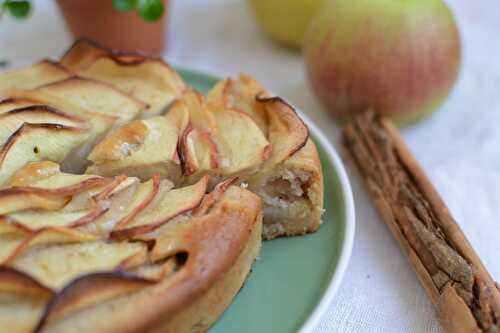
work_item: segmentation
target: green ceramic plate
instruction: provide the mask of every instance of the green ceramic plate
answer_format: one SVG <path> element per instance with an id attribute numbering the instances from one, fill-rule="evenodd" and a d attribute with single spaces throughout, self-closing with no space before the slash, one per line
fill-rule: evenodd
<path id="1" fill-rule="evenodd" d="M 326 138 L 312 122 L 301 114 L 308 125 L 313 138 L 317 144 L 320 154 L 324 175 L 326 213 L 323 218 L 324 223 L 318 232 L 307 236 L 277 239 L 263 243 L 260 259 L 254 264 L 252 272 L 243 288 L 223 315 L 209 331 L 211 333 L 238 333 L 271 332 L 275 333 L 310 332 L 317 324 L 339 286 L 350 256 L 354 233 L 354 208 L 350 186 L 343 166 L 337 154 Z M 191 70 L 179 69 L 179 72 L 186 82 L 206 94 L 219 78 Z"/>

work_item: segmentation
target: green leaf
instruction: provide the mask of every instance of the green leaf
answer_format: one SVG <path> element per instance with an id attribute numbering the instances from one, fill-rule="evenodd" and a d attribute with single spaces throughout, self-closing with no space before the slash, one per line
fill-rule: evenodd
<path id="1" fill-rule="evenodd" d="M 135 9 L 137 6 L 137 0 L 113 0 L 113 7 L 119 11 L 129 11 Z"/>
<path id="2" fill-rule="evenodd" d="M 9 13 L 11 15 L 16 18 L 24 18 L 28 16 L 28 15 L 31 11 L 31 3 L 28 1 L 11 1 L 13 0 L 4 2 L 3 6 Z"/>
<path id="3" fill-rule="evenodd" d="M 138 12 L 139 16 L 143 18 L 146 21 L 151 21 L 149 22 L 155 21 L 161 18 L 164 12 L 164 6 L 162 0 L 138 0 Z"/>

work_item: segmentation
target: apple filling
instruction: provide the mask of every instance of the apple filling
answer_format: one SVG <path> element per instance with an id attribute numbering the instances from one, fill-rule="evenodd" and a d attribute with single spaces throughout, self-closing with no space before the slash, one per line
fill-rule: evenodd
<path id="1" fill-rule="evenodd" d="M 264 237 L 268 239 L 282 235 L 295 234 L 303 234 L 308 232 L 308 225 L 303 223 L 311 218 L 313 207 L 311 197 L 314 193 L 311 188 L 311 184 L 312 174 L 306 171 L 296 170 L 293 171 L 285 169 L 273 174 L 257 192 L 263 200 L 264 206 L 263 210 L 266 217 L 264 228 Z"/>

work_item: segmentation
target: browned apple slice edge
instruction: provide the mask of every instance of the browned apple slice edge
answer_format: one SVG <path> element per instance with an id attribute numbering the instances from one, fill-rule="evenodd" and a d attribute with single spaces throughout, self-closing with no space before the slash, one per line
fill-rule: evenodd
<path id="1" fill-rule="evenodd" d="M 139 289 L 156 283 L 157 281 L 144 278 L 128 273 L 119 271 L 113 272 L 102 272 L 87 274 L 76 278 L 68 284 L 60 291 L 55 294 L 46 306 L 42 316 L 33 332 L 40 332 L 45 325 L 51 321 L 68 315 L 96 303 L 105 301 L 125 293 L 130 293 Z"/>
<path id="2" fill-rule="evenodd" d="M 0 266 L 0 291 L 5 291 L 33 295 L 40 295 L 44 297 L 49 297 L 53 295 L 53 290 L 40 282 L 30 275 L 14 268 L 6 266 Z"/>
<path id="3" fill-rule="evenodd" d="M 110 234 L 110 239 L 117 240 L 121 240 L 133 238 L 140 235 L 151 232 L 172 220 L 177 217 L 193 210 L 201 204 L 205 196 L 204 194 L 200 196 L 199 200 L 196 200 L 191 204 L 177 211 L 173 214 L 163 217 L 160 219 L 147 224 L 136 226 L 120 228 L 120 225 L 117 224 L 115 228 Z M 197 190 L 204 193 L 206 192 L 208 186 L 209 176 L 205 175 L 197 182 L 199 183 L 192 185 L 194 186 L 198 185 L 199 187 Z"/>

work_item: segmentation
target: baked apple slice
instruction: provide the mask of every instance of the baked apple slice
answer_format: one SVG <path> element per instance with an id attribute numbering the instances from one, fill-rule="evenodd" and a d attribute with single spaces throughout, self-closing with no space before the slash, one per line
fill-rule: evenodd
<path id="1" fill-rule="evenodd" d="M 66 100 L 84 109 L 110 116 L 119 118 L 116 125 L 121 125 L 134 119 L 138 118 L 147 107 L 146 104 L 121 91 L 106 83 L 95 80 L 75 77 L 70 78 L 41 86 L 37 90 L 53 95 Z"/>
<path id="2" fill-rule="evenodd" d="M 65 51 L 64 55 L 60 58 L 60 64 L 65 68 L 69 69 L 74 72 L 77 72 L 85 69 L 94 63 L 96 60 L 113 52 L 113 51 L 105 48 L 100 45 L 96 42 L 87 38 L 79 38 L 71 45 L 69 49 Z"/>
<path id="3" fill-rule="evenodd" d="M 18 99 L 10 98 L 7 98 L 0 100 L 0 114 L 11 111 L 15 109 L 19 109 L 24 108 L 31 106 L 35 106 L 46 107 L 45 105 L 37 105 L 29 101 L 23 101 Z"/>
<path id="4" fill-rule="evenodd" d="M 41 230 L 33 234 L 17 234 L 9 233 L 0 235 L 0 265 L 9 265 L 27 251 L 35 247 L 49 244 L 80 243 L 90 241 L 95 241 L 98 237 L 92 234 L 65 228 L 49 227 Z"/>
<path id="5" fill-rule="evenodd" d="M 42 193 L 37 193 L 35 192 L 9 188 L 4 190 L 0 191 L 0 214 L 7 214 L 16 211 L 28 209 L 53 210 L 56 210 L 61 208 L 69 202 L 70 198 L 67 196 L 47 196 Z"/>
<path id="6" fill-rule="evenodd" d="M 99 176 L 87 175 L 77 175 L 61 174 L 58 164 L 48 161 L 42 162 L 30 163 L 15 172 L 13 176 L 6 183 L 7 188 L 0 190 L 0 214 L 5 215 L 10 213 L 29 209 L 48 210 L 57 210 L 67 206 L 74 195 L 95 188 L 102 189 L 113 181 Z"/>
<path id="7" fill-rule="evenodd" d="M 273 151 L 270 157 L 265 163 L 264 168 L 268 167 L 270 168 L 288 158 L 294 154 L 304 146 L 309 138 L 308 128 L 296 113 L 293 107 L 279 97 L 267 97 L 257 96 L 257 101 L 263 105 L 267 112 L 268 122 L 268 138 L 273 147 Z"/>
<path id="8" fill-rule="evenodd" d="M 210 174 L 212 178 L 212 185 L 223 179 L 234 175 L 238 175 L 243 178 L 254 172 L 259 165 L 266 159 L 271 150 L 271 146 L 262 132 L 250 116 L 235 109 L 229 109 L 220 103 L 207 103 L 204 97 L 193 90 L 188 90 L 173 106 L 169 112 L 189 112 L 189 124 L 181 137 L 180 146 L 181 155 L 184 165 L 184 173 L 187 177 L 186 183 L 192 183 L 200 178 L 204 174 Z"/>
<path id="9" fill-rule="evenodd" d="M 125 225 L 132 221 L 154 201 L 158 194 L 171 189 L 173 185 L 168 180 L 160 181 L 159 176 L 155 175 L 152 179 L 129 188 L 128 190 L 122 191 L 112 198 L 113 199 L 109 210 L 105 214 L 94 221 L 93 226 L 101 235 L 105 235 L 107 237 L 114 228 L 118 225 Z"/>
<path id="10" fill-rule="evenodd" d="M 147 260 L 147 245 L 140 242 L 116 242 L 97 241 L 93 242 L 89 242 L 66 244 L 56 244 L 39 246 L 16 257 L 9 265 L 32 276 L 45 285 L 56 290 L 60 289 L 75 278 L 85 273 L 103 271 L 109 271 L 138 266 Z M 45 264 L 40 265 L 41 261 Z M 78 262 L 77 266 L 74 262 Z"/>
<path id="11" fill-rule="evenodd" d="M 104 186 L 112 182 L 112 179 L 102 177 L 95 175 L 80 175 L 61 172 L 59 165 L 51 161 L 38 162 L 30 163 L 15 172 L 8 182 L 9 189 L 0 192 L 1 193 L 5 191 L 14 190 L 37 193 L 48 196 L 69 195 L 73 195 L 94 188 L 100 189 Z"/>
<path id="12" fill-rule="evenodd" d="M 6 333 L 23 332 L 31 332 L 43 314 L 45 305 L 51 298 L 46 296 L 37 297 L 9 292 L 4 292 L 0 291 L 0 321 L 2 324 L 1 331 Z"/>
<path id="13" fill-rule="evenodd" d="M 29 163 L 24 166 L 16 171 L 14 173 L 8 181 L 7 184 L 8 187 L 13 187 L 28 186 L 36 182 L 41 180 L 46 179 L 54 175 L 61 173 L 60 167 L 57 163 L 50 161 L 42 161 L 38 162 Z"/>
<path id="14" fill-rule="evenodd" d="M 223 175 L 228 176 L 238 175 L 243 178 L 245 178 L 257 171 L 264 161 L 268 159 L 273 148 L 261 130 L 249 115 L 234 109 L 228 109 L 221 105 L 208 104 L 209 110 L 215 118 L 218 130 L 216 136 L 216 140 L 223 159 L 219 166 Z"/>
<path id="15" fill-rule="evenodd" d="M 21 127 L 24 123 L 39 124 L 57 124 L 69 127 L 74 127 L 85 128 L 87 125 L 83 119 L 74 115 L 66 114 L 49 106 L 41 105 L 33 105 L 25 107 L 13 109 L 0 114 L 0 144 L 4 144 L 13 133 Z"/>
<path id="16" fill-rule="evenodd" d="M 0 266 L 0 312 L 1 332 L 28 332 L 32 330 L 40 319 L 47 302 L 53 297 L 54 292 L 29 275 L 13 268 L 5 266 Z"/>
<path id="17" fill-rule="evenodd" d="M 26 196 L 21 193 L 30 193 L 34 196 L 49 198 L 56 200 L 61 199 L 64 204 L 56 211 L 50 210 L 45 211 L 36 206 L 15 211 L 7 212 L 0 216 L 0 234 L 11 233 L 19 233 L 32 234 L 47 228 L 54 227 L 78 228 L 94 222 L 111 208 L 110 198 L 117 195 L 136 184 L 139 179 L 123 176 L 110 179 L 92 175 L 78 175 L 62 173 L 56 163 L 45 161 L 46 162 L 31 163 L 16 172 L 8 183 L 11 188 L 5 190 L 0 193 L 11 193 L 11 198 L 17 198 L 17 202 L 25 201 Z M 27 201 L 28 206 L 32 201 Z M 9 209 L 8 205 L 3 209 Z M 90 229 L 95 232 L 95 228 Z"/>
<path id="18" fill-rule="evenodd" d="M 139 181 L 137 178 L 132 177 L 128 177 L 125 175 L 120 175 L 113 178 L 102 178 L 102 184 L 96 184 L 97 186 L 90 187 L 88 190 L 73 195 L 71 201 L 62 210 L 66 212 L 74 212 L 79 210 L 83 210 L 91 208 L 96 208 L 97 205 L 102 209 L 107 210 L 109 205 L 109 198 L 117 193 L 127 188 L 132 186 Z M 78 177 L 79 175 L 73 175 Z"/>
<path id="19" fill-rule="evenodd" d="M 271 147 L 264 134 L 250 116 L 235 109 L 228 109 L 224 103 L 207 102 L 203 96 L 191 89 L 180 99 L 175 103 L 170 112 L 174 112 L 180 109 L 185 109 L 189 114 L 189 124 L 180 140 L 180 149 L 184 164 L 184 174 L 188 176 L 186 182 L 191 183 L 197 180 L 202 174 L 210 174 L 212 178 L 212 185 L 230 176 L 237 175 L 244 178 L 253 173 L 269 155 Z"/>
<path id="20" fill-rule="evenodd" d="M 147 208 L 143 210 L 132 219 L 128 221 L 123 221 L 117 224 L 109 236 L 113 239 L 122 239 L 133 238 L 139 235 L 151 232 L 181 215 L 186 214 L 198 207 L 205 195 L 208 184 L 208 175 L 199 180 L 196 184 L 159 193 L 155 199 Z"/>
<path id="21" fill-rule="evenodd" d="M 188 89 L 181 98 L 174 103 L 166 117 L 167 119 L 179 123 L 179 127 L 181 131 L 181 135 L 179 139 L 179 150 L 183 168 L 183 174 L 188 177 L 187 183 L 192 183 L 196 181 L 205 174 L 213 174 L 218 167 L 221 158 L 218 146 L 214 139 L 218 131 L 215 118 L 208 110 L 206 106 L 205 99 L 202 95 L 193 89 Z"/>
<path id="22" fill-rule="evenodd" d="M 185 89 L 185 84 L 179 76 L 170 66 L 160 59 L 137 54 L 126 54 L 113 52 L 87 40 L 81 39 L 72 46 L 60 60 L 61 65 L 81 76 L 109 83 L 123 91 L 148 104 L 149 108 L 143 113 L 146 117 L 158 115 L 164 112 L 171 103 L 182 94 Z"/>
<path id="23" fill-rule="evenodd" d="M 4 72 L 0 74 L 0 93 L 12 88 L 31 89 L 41 85 L 65 79 L 72 75 L 70 72 L 62 66 L 49 60 L 43 60 L 35 64 L 24 68 Z"/>
<path id="24" fill-rule="evenodd" d="M 257 101 L 256 96 L 264 97 L 270 95 L 262 85 L 247 74 L 240 74 L 237 79 L 228 78 L 218 82 L 207 95 L 207 99 L 209 103 L 213 103 L 219 105 L 223 105 L 228 109 L 234 109 L 248 114 L 256 123 L 264 134 L 267 136 L 268 130 L 268 121 L 267 112 L 263 104 Z"/>
<path id="25" fill-rule="evenodd" d="M 11 135 L 3 146 L 0 151 L 0 186 L 5 184 L 9 177 L 18 169 L 30 162 L 45 160 L 50 160 L 58 162 L 64 162 L 72 152 L 76 150 L 84 144 L 88 138 L 88 130 L 76 127 L 65 126 L 57 124 L 34 124 L 26 123 Z"/>
<path id="26" fill-rule="evenodd" d="M 15 101 L 18 103 L 31 103 L 37 105 L 45 105 L 50 106 L 64 113 L 74 115 L 87 121 L 90 124 L 91 138 L 99 138 L 116 125 L 117 120 L 116 116 L 107 115 L 91 110 L 86 109 L 79 105 L 68 100 L 46 92 L 36 89 L 28 90 L 16 89 L 12 89 L 5 92 L 8 96 L 8 100 Z"/>
<path id="27" fill-rule="evenodd" d="M 87 173 L 106 175 L 114 175 L 124 173 L 145 180 L 158 173 L 162 178 L 167 178 L 178 183 L 182 173 L 179 156 L 177 150 L 177 143 L 179 139 L 179 130 L 175 124 L 164 117 L 158 116 L 149 119 L 133 121 L 123 126 L 112 133 L 95 147 L 87 158 L 94 163 L 88 168 Z"/>
<path id="28" fill-rule="evenodd" d="M 73 228 L 85 225 L 94 221 L 101 215 L 105 213 L 106 209 L 99 207 L 94 207 L 96 208 L 74 211 L 44 211 L 28 210 L 0 216 L 0 234 L 20 232 L 25 233 L 35 233 L 48 227 L 58 227 Z"/>
<path id="29" fill-rule="evenodd" d="M 29 89 L 31 90 L 23 89 L 11 89 L 6 92 L 9 100 L 19 101 L 21 103 L 26 102 L 30 102 L 34 104 L 41 104 L 51 106 L 63 112 L 67 113 L 74 114 L 90 122 L 94 131 L 101 133 L 108 130 L 115 125 L 118 119 L 117 116 L 109 115 L 84 108 L 83 106 L 60 97 L 46 92 L 41 88 Z"/>
<path id="30" fill-rule="evenodd" d="M 24 102 L 28 101 L 35 105 L 45 105 L 50 106 L 67 114 L 74 115 L 85 120 L 88 134 L 87 139 L 83 141 L 81 145 L 72 151 L 72 154 L 66 157 L 62 166 L 66 170 L 73 172 L 83 172 L 88 164 L 85 159 L 88 154 L 97 141 L 101 139 L 117 122 L 117 118 L 103 114 L 84 109 L 66 100 L 50 94 L 37 90 L 9 90 L 8 95 L 12 99 Z"/>
<path id="31" fill-rule="evenodd" d="M 78 196 L 74 194 L 85 189 L 85 186 L 79 187 L 68 188 L 68 191 L 55 189 L 49 190 L 31 187 L 21 187 L 7 188 L 0 191 L 0 211 L 1 217 L 13 212 L 34 209 L 41 211 L 53 211 L 62 209 L 68 212 L 73 212 L 84 209 L 88 209 L 93 206 L 87 204 L 80 199 L 78 203 L 74 202 Z M 100 181 L 93 184 L 89 182 L 80 185 L 91 186 L 103 185 Z M 2 226 L 0 229 L 2 229 L 8 226 Z M 71 210 L 69 206 L 72 206 Z"/>
<path id="32" fill-rule="evenodd" d="M 106 302 L 118 297 L 136 292 L 144 288 L 155 284 L 157 280 L 152 280 L 135 275 L 117 271 L 115 272 L 102 272 L 86 274 L 76 278 L 67 285 L 51 299 L 50 303 L 46 306 L 42 315 L 38 323 L 38 327 L 48 325 L 52 322 L 56 322 L 77 312 L 93 306 L 93 305 Z"/>
<path id="33" fill-rule="evenodd" d="M 221 157 L 219 148 L 212 135 L 208 132 L 204 132 L 195 128 L 190 125 L 183 134 L 180 139 L 180 143 L 179 145 L 182 156 L 183 168 L 184 175 L 187 176 L 186 183 L 192 183 L 201 177 L 206 174 L 210 174 L 215 177 L 218 173 L 217 171 Z"/>
<path id="34" fill-rule="evenodd" d="M 53 291 L 49 288 L 45 286 L 31 276 L 27 274 L 10 267 L 4 266 L 0 266 L 0 293 L 11 293 L 20 295 L 49 298 L 53 295 Z"/>

